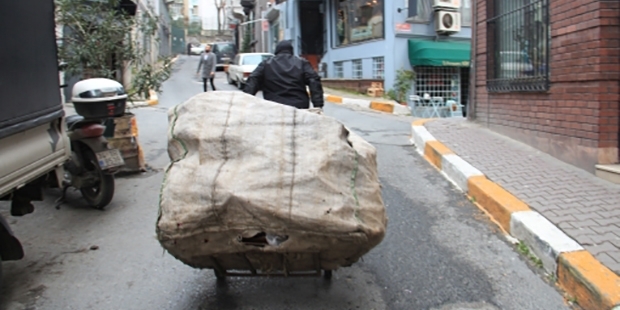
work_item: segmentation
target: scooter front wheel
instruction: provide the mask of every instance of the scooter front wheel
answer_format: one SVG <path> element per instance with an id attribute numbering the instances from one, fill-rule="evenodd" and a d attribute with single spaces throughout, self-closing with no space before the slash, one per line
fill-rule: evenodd
<path id="1" fill-rule="evenodd" d="M 89 172 L 94 173 L 98 176 L 98 181 L 92 186 L 80 188 L 82 195 L 89 205 L 97 209 L 103 209 L 110 203 L 114 195 L 115 185 L 113 175 L 108 174 L 101 170 L 94 152 L 89 149 L 84 150 L 85 162 L 85 167 Z"/>

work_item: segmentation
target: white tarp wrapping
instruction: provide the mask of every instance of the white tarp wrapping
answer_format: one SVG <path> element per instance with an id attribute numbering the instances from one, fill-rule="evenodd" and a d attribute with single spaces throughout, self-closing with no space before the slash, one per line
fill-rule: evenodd
<path id="1" fill-rule="evenodd" d="M 176 258 L 193 267 L 247 270 L 275 270 L 300 271 L 318 268 L 330 270 L 353 263 L 383 240 L 387 223 L 378 176 L 375 148 L 334 119 L 264 100 L 239 92 L 208 92 L 200 94 L 169 110 L 168 150 L 171 162 L 166 171 L 161 191 L 157 236 L 162 246 Z"/>

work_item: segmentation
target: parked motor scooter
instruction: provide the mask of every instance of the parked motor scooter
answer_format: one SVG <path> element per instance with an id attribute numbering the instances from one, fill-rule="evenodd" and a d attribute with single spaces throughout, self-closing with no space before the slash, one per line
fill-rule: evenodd
<path id="1" fill-rule="evenodd" d="M 87 203 L 96 209 L 102 209 L 110 203 L 113 197 L 115 188 L 114 175 L 125 163 L 120 151 L 109 147 L 108 142 L 104 136 L 105 127 L 104 123 L 107 119 L 124 115 L 127 96 L 122 85 L 112 79 L 95 78 L 79 81 L 72 89 L 72 102 L 77 114 L 66 117 L 67 130 L 71 145 L 71 158 L 64 166 L 65 170 L 65 180 L 63 186 L 63 195 L 58 201 L 57 209 L 64 199 L 67 190 L 70 186 L 79 189 Z"/>

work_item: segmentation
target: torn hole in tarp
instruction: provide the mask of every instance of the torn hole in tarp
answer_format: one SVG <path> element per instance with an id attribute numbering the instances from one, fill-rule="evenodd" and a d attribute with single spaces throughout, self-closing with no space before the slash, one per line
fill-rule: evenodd
<path id="1" fill-rule="evenodd" d="M 264 232 L 246 232 L 236 238 L 240 242 L 246 245 L 261 247 L 267 246 L 268 245 L 273 246 L 277 246 L 288 240 L 288 235 L 283 235 L 268 234 Z"/>

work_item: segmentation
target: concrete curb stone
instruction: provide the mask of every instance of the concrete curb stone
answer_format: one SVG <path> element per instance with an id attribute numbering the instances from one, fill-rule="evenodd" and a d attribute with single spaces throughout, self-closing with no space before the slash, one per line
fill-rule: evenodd
<path id="1" fill-rule="evenodd" d="M 620 277 L 597 260 L 579 244 L 539 213 L 533 210 L 524 202 L 487 178 L 482 172 L 468 163 L 436 139 L 432 135 L 423 125 L 432 119 L 413 121 L 411 142 L 415 145 L 417 151 L 461 190 L 508 235 L 525 243 L 542 262 L 545 270 L 557 276 L 557 284 L 577 300 L 578 304 L 586 310 L 620 310 Z"/>
<path id="2" fill-rule="evenodd" d="M 324 94 L 325 101 L 337 104 L 357 106 L 363 108 L 374 110 L 396 115 L 409 115 L 411 114 L 408 108 L 404 106 L 390 102 L 380 101 L 361 99 L 357 99 L 347 98 L 339 96 L 327 94 Z"/>

